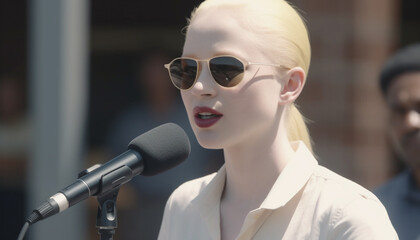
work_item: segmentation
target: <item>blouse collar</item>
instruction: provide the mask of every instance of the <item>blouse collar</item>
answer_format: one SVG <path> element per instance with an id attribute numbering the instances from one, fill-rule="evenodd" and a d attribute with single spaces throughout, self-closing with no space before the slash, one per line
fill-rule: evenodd
<path id="1" fill-rule="evenodd" d="M 291 143 L 295 153 L 293 158 L 285 167 L 276 180 L 272 187 L 259 209 L 275 210 L 283 206 L 293 198 L 306 184 L 315 170 L 318 163 L 310 151 L 303 142 L 298 141 Z M 207 222 L 212 225 L 209 229 L 219 229 L 220 217 L 220 200 L 224 188 L 226 176 L 226 169 L 224 165 L 215 176 L 197 197 L 190 203 L 196 205 L 201 213 L 203 218 L 207 219 Z M 214 234 L 219 234 L 215 232 Z"/>

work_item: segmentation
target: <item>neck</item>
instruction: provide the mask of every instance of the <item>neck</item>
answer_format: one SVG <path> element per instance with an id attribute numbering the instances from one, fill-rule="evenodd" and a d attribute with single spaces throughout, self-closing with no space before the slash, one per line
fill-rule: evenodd
<path id="1" fill-rule="evenodd" d="M 226 169 L 227 174 L 225 187 L 222 200 L 239 202 L 249 201 L 248 206 L 253 209 L 258 208 L 265 198 L 281 172 L 292 157 L 294 152 L 283 130 L 279 130 L 274 140 L 270 141 L 254 141 L 244 146 L 235 146 L 224 150 L 225 155 Z"/>

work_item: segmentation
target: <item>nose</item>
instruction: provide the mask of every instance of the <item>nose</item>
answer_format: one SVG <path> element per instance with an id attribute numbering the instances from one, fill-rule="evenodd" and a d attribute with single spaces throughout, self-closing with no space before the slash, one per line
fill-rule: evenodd
<path id="1" fill-rule="evenodd" d="M 420 112 L 419 112 L 415 110 L 412 110 L 408 111 L 405 117 L 405 126 L 407 130 L 411 130 L 420 129 Z"/>
<path id="2" fill-rule="evenodd" d="M 199 70 L 197 74 L 198 74 L 197 79 L 194 85 L 190 90 L 191 90 L 192 94 L 198 97 L 211 97 L 216 95 L 217 91 L 217 87 L 215 82 L 208 68 L 204 62 L 201 62 Z"/>

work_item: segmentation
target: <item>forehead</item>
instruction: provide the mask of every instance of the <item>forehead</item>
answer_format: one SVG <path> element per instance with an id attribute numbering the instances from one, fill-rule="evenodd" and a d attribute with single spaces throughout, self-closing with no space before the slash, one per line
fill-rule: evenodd
<path id="1" fill-rule="evenodd" d="M 387 99 L 390 104 L 407 104 L 416 102 L 420 102 L 420 72 L 413 72 L 411 73 L 406 73 L 399 76 L 390 84 L 387 95 Z"/>
<path id="2" fill-rule="evenodd" d="M 251 55 L 258 55 L 259 52 L 255 46 L 256 39 L 254 34 L 244 27 L 245 21 L 244 16 L 241 16 L 240 12 L 238 11 L 216 8 L 218 9 L 208 9 L 200 11 L 193 19 L 188 29 L 184 46 L 183 55 L 186 56 L 192 56 L 200 58 L 207 58 L 219 54 L 231 54 L 244 57 Z"/>

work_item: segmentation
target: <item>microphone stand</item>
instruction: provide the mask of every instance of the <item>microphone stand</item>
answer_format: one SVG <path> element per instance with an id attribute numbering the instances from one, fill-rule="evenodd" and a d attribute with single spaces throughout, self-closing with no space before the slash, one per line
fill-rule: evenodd
<path id="1" fill-rule="evenodd" d="M 98 194 L 97 199 L 99 203 L 96 222 L 96 227 L 98 228 L 98 232 L 100 236 L 100 240 L 113 240 L 113 236 L 115 233 L 115 228 L 117 228 L 117 212 L 116 203 L 117 197 L 119 190 L 119 186 L 113 190 L 99 195 Z"/>
<path id="2" fill-rule="evenodd" d="M 132 177 L 132 172 L 130 168 L 126 166 L 123 166 L 103 176 L 100 183 L 100 190 L 97 196 L 98 203 L 99 203 L 97 215 L 96 224 L 100 236 L 100 240 L 112 240 L 115 233 L 115 228 L 117 228 L 117 211 L 116 202 L 119 190 L 122 183 L 121 180 L 127 180 L 131 175 Z M 80 173 L 79 174 L 79 178 L 85 175 L 91 171 L 99 167 L 101 165 L 96 165 L 91 168 Z"/>

